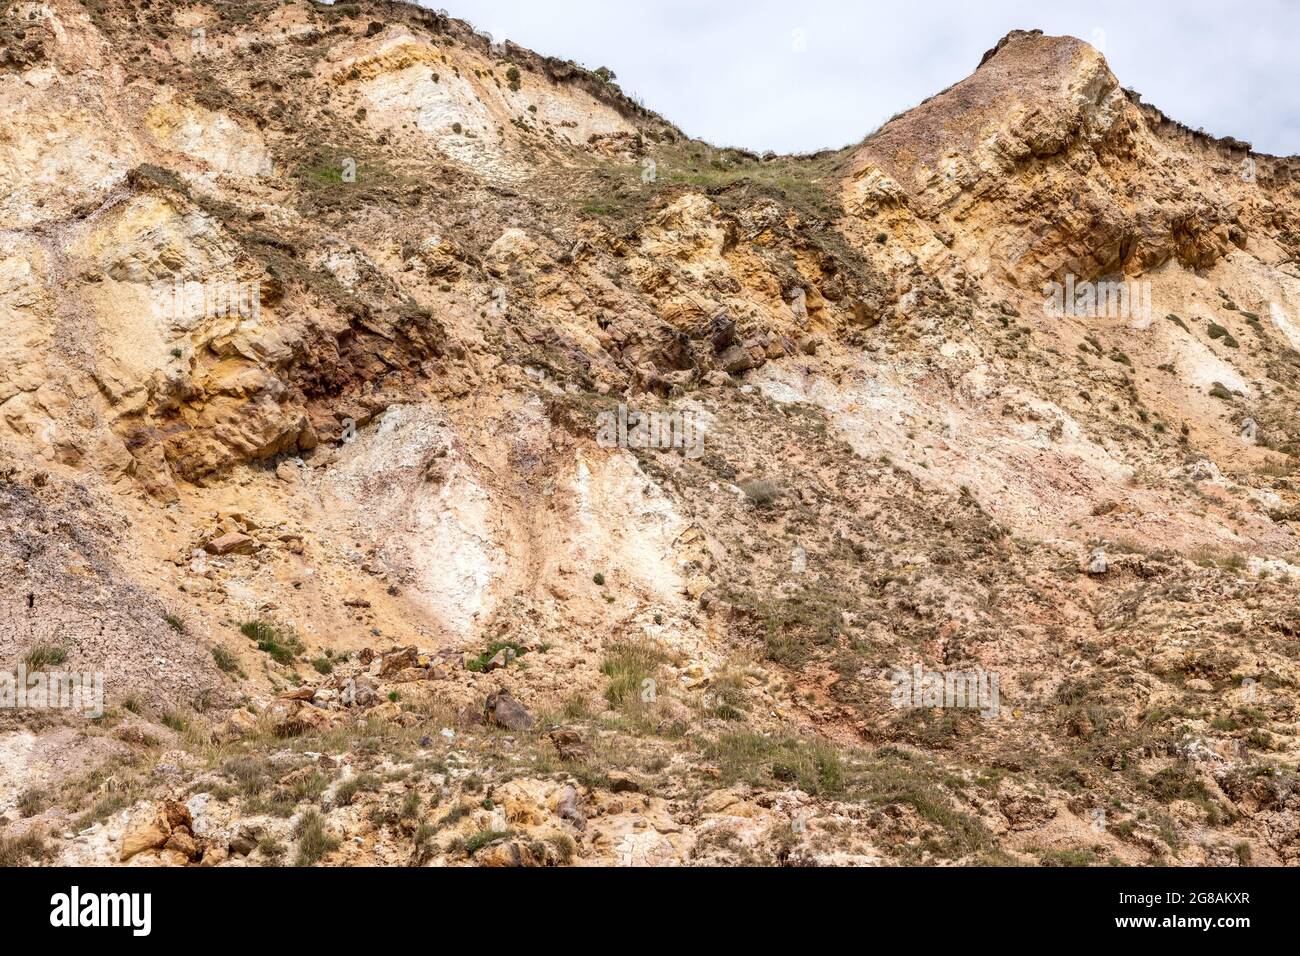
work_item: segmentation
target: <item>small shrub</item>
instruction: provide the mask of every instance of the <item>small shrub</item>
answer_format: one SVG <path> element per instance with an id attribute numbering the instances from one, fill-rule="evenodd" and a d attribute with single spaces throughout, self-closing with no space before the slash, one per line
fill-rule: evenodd
<path id="1" fill-rule="evenodd" d="M 294 834 L 298 842 L 297 866 L 312 866 L 327 854 L 337 849 L 340 845 L 338 840 L 330 835 L 326 829 L 324 820 L 318 810 L 311 809 L 304 812 L 295 827 Z"/>
<path id="2" fill-rule="evenodd" d="M 229 673 L 237 673 L 240 669 L 236 657 L 232 652 L 223 647 L 218 646 L 214 646 L 212 650 L 213 659 L 219 669 L 224 672 Z"/>
<path id="3" fill-rule="evenodd" d="M 565 833 L 561 833 L 548 837 L 547 841 L 553 846 L 562 864 L 569 865 L 576 855 L 576 844 L 572 837 Z"/>
<path id="4" fill-rule="evenodd" d="M 1194 772 L 1186 766 L 1176 765 L 1160 771 L 1148 778 L 1146 785 L 1148 790 L 1162 803 L 1167 805 L 1175 800 L 1186 800 L 1200 807 L 1206 814 L 1211 824 L 1218 825 L 1231 818 L 1215 800 L 1203 782 L 1195 776 Z"/>
<path id="5" fill-rule="evenodd" d="M 630 642 L 617 642 L 609 647 L 600 667 L 601 673 L 609 678 L 609 683 L 605 691 L 605 697 L 613 707 L 635 706 L 640 702 L 642 690 L 646 680 L 651 679 L 665 660 L 665 654 L 649 644 Z"/>
<path id="6" fill-rule="evenodd" d="M 503 831 L 499 830 L 484 829 L 464 839 L 462 846 L 466 853 L 471 856 L 483 847 L 497 840 L 506 838 L 512 835 L 512 831 L 507 830 Z"/>
<path id="7" fill-rule="evenodd" d="M 257 643 L 258 649 L 270 655 L 276 662 L 286 666 L 292 664 L 296 656 L 305 652 L 305 647 L 295 633 L 285 631 L 269 623 L 257 620 L 240 624 L 240 632 Z"/>
<path id="8" fill-rule="evenodd" d="M 767 737 L 751 731 L 723 735 L 707 747 L 706 754 L 720 767 L 725 781 L 742 780 L 756 786 L 771 786 L 773 781 L 796 784 L 802 791 L 815 796 L 840 794 L 846 786 L 846 772 L 840 756 L 830 744 L 814 738 L 788 737 Z"/>
<path id="9" fill-rule="evenodd" d="M 1232 401 L 1234 395 L 1226 386 L 1219 382 L 1215 382 L 1210 390 L 1210 395 L 1224 401 Z"/>
<path id="10" fill-rule="evenodd" d="M 31 862 L 48 859 L 50 854 L 42 836 L 36 833 L 30 832 L 20 837 L 12 838 L 0 836 L 0 868 L 9 868 L 22 866 Z"/>
<path id="11" fill-rule="evenodd" d="M 43 792 L 35 789 L 30 789 L 23 792 L 19 797 L 17 803 L 17 808 L 23 819 L 32 817 L 44 810 L 47 804 L 47 797 Z"/>
<path id="12" fill-rule="evenodd" d="M 1041 866 L 1048 867 L 1083 868 L 1098 865 L 1099 861 L 1097 855 L 1093 850 L 1086 848 L 1065 850 L 1041 850 L 1035 851 Z"/>
<path id="13" fill-rule="evenodd" d="M 1247 566 L 1247 562 L 1244 556 L 1238 553 L 1231 553 L 1222 557 L 1220 561 L 1220 567 L 1226 570 L 1235 571 L 1241 571 L 1245 570 Z"/>
<path id="14" fill-rule="evenodd" d="M 51 644 L 38 644 L 31 648 L 24 657 L 23 661 L 29 673 L 43 670 L 48 667 L 60 665 L 67 659 L 67 651 L 59 646 Z"/>
<path id="15" fill-rule="evenodd" d="M 350 806 L 354 801 L 357 795 L 364 792 L 373 792 L 378 789 L 380 782 L 378 778 L 372 774 L 364 773 L 349 778 L 341 783 L 335 791 L 335 802 L 341 806 Z"/>
<path id="16" fill-rule="evenodd" d="M 781 489 L 776 483 L 768 480 L 757 480 L 742 483 L 740 487 L 747 497 L 756 507 L 763 508 L 768 507 L 781 497 Z"/>
<path id="17" fill-rule="evenodd" d="M 135 799 L 135 795 L 124 791 L 117 791 L 106 794 L 95 802 L 88 811 L 80 816 L 74 824 L 74 828 L 79 831 L 105 820 L 127 807 L 132 805 Z"/>
<path id="18" fill-rule="evenodd" d="M 742 718 L 747 705 L 747 685 L 743 672 L 728 669 L 715 677 L 706 696 L 706 705 L 710 715 L 725 720 L 736 720 Z"/>
<path id="19" fill-rule="evenodd" d="M 569 720 L 580 720 L 589 716 L 589 705 L 586 696 L 580 693 L 574 693 L 566 702 L 563 708 L 562 713 L 565 718 Z"/>
<path id="20" fill-rule="evenodd" d="M 1211 340 L 1215 340 L 1222 339 L 1225 346 L 1235 349 L 1239 348 L 1239 344 L 1226 328 L 1213 322 L 1209 324 L 1208 334 Z"/>
<path id="21" fill-rule="evenodd" d="M 432 859 L 436 852 L 436 847 L 433 838 L 438 830 L 431 824 L 422 822 L 417 828 L 413 840 L 415 851 L 415 864 L 421 866 L 426 864 Z"/>
<path id="22" fill-rule="evenodd" d="M 492 643 L 477 657 L 467 662 L 466 669 L 475 673 L 481 673 L 485 671 L 489 662 L 501 651 L 507 649 L 511 650 L 517 659 L 526 653 L 522 646 L 512 642 L 497 641 Z"/>
<path id="23" fill-rule="evenodd" d="M 272 785 L 276 776 L 275 768 L 268 759 L 252 756 L 238 756 L 228 760 L 222 765 L 221 772 L 235 782 L 238 789 L 244 796 L 253 797 L 259 795 Z"/>
<path id="24" fill-rule="evenodd" d="M 258 619 L 240 624 L 239 630 L 246 637 L 254 641 L 273 640 L 276 636 L 276 632 L 273 626 Z"/>

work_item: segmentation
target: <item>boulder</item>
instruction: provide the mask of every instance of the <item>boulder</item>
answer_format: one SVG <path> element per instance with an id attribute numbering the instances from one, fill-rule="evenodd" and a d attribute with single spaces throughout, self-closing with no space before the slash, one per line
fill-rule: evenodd
<path id="1" fill-rule="evenodd" d="M 252 555 L 257 549 L 258 544 L 255 538 L 239 532 L 229 532 L 211 540 L 205 544 L 204 549 L 210 554 L 221 556 L 234 554 L 243 555 Z"/>
<path id="2" fill-rule="evenodd" d="M 720 368 L 730 374 L 735 375 L 762 366 L 766 361 L 765 349 L 760 345 L 732 345 L 719 355 L 717 361 Z"/>
<path id="3" fill-rule="evenodd" d="M 223 743 L 238 740 L 256 731 L 257 727 L 256 719 L 246 709 L 240 708 L 231 711 L 228 717 L 214 729 L 213 735 L 215 740 Z"/>
<path id="4" fill-rule="evenodd" d="M 200 865 L 204 867 L 213 867 L 222 865 L 229 859 L 230 853 L 226 847 L 215 845 L 209 845 L 202 855 Z"/>
<path id="5" fill-rule="evenodd" d="M 640 792 L 640 783 L 629 774 L 621 771 L 612 770 L 607 775 L 611 792 L 621 793 Z"/>
<path id="6" fill-rule="evenodd" d="M 516 841 L 503 839 L 492 843 L 478 850 L 474 856 L 474 861 L 478 866 L 494 868 L 529 867 L 538 865 L 529 848 Z"/>
<path id="7" fill-rule="evenodd" d="M 167 800 L 162 803 L 161 809 L 168 826 L 172 828 L 183 827 L 192 832 L 193 826 L 192 816 L 188 808 L 183 804 L 175 801 Z"/>
<path id="8" fill-rule="evenodd" d="M 403 712 L 399 704 L 393 701 L 386 700 L 367 711 L 366 717 L 370 720 L 395 722 L 402 718 Z"/>
<path id="9" fill-rule="evenodd" d="M 483 712 L 484 722 L 510 730 L 526 730 L 533 726 L 534 720 L 527 710 L 506 691 L 500 690 L 488 695 Z"/>
<path id="10" fill-rule="evenodd" d="M 120 860 L 124 862 L 141 852 L 162 848 L 169 838 L 169 831 L 154 811 L 146 816 L 132 820 L 123 832 L 120 855 Z"/>
<path id="11" fill-rule="evenodd" d="M 192 820 L 189 810 L 182 804 L 172 801 L 164 801 L 142 811 L 130 820 L 123 832 L 120 856 L 120 860 L 124 862 L 142 852 L 164 848 L 175 832 L 190 836 L 192 829 Z"/>
<path id="12" fill-rule="evenodd" d="M 579 832 L 586 829 L 586 819 L 581 810 L 579 797 L 576 790 L 573 786 L 566 786 L 561 790 L 556 799 L 554 809 L 557 816 L 574 826 Z"/>
<path id="13" fill-rule="evenodd" d="M 196 843 L 191 833 L 186 828 L 178 828 L 172 831 L 164 845 L 164 849 L 178 852 L 184 855 L 187 860 L 192 860 L 199 856 L 199 851 Z"/>
<path id="14" fill-rule="evenodd" d="M 390 653 L 383 656 L 378 676 L 382 679 L 386 679 L 399 672 L 407 669 L 419 667 L 419 656 L 417 647 L 408 647 L 402 650 Z"/>
<path id="15" fill-rule="evenodd" d="M 510 662 L 514 659 L 515 653 L 512 648 L 506 647 L 498 651 L 486 664 L 484 670 L 487 672 L 506 668 Z"/>
<path id="16" fill-rule="evenodd" d="M 734 344 L 736 336 L 736 324 L 734 320 L 724 313 L 720 313 L 711 320 L 707 329 L 707 333 L 715 353 L 722 353 Z"/>
<path id="17" fill-rule="evenodd" d="M 380 697 L 377 685 L 365 677 L 358 677 L 351 687 L 349 700 L 358 707 L 363 708 L 371 707 L 379 702 Z M 349 702 L 345 699 L 345 703 Z"/>
<path id="18" fill-rule="evenodd" d="M 229 853 L 239 856 L 246 856 L 250 854 L 256 849 L 264 831 L 260 826 L 243 826 L 231 840 L 229 846 Z"/>
<path id="19" fill-rule="evenodd" d="M 1047 798 L 1028 789 L 1008 779 L 1004 779 L 999 785 L 996 797 L 998 808 L 1006 819 L 1011 830 L 1018 831 L 1033 829 L 1042 825 L 1056 816 L 1059 810 Z"/>
<path id="20" fill-rule="evenodd" d="M 265 713 L 270 719 L 273 733 L 278 737 L 284 738 L 295 737 L 314 730 L 323 729 L 331 725 L 333 719 L 328 712 L 303 701 L 293 700 L 277 699 L 268 706 Z"/>
<path id="21" fill-rule="evenodd" d="M 405 668 L 389 676 L 388 679 L 391 683 L 410 683 L 424 680 L 428 678 L 428 673 L 425 669 L 418 667 L 412 667 L 410 668 Z"/>

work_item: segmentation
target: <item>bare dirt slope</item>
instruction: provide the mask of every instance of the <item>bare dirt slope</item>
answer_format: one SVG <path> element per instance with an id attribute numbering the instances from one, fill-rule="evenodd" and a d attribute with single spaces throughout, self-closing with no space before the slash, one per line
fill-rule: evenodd
<path id="1" fill-rule="evenodd" d="M 1010 33 L 968 78 L 839 153 L 765 158 L 695 142 L 621 92 L 611 76 L 483 38 L 462 22 L 404 3 L 49 1 L 0 4 L 0 666 L 103 672 L 106 713 L 0 710 L 0 859 L 131 865 L 384 864 L 1291 864 L 1300 861 L 1297 755 L 1300 294 L 1297 163 L 1182 128 L 1122 88 L 1096 50 L 1074 39 Z M 892 677 L 913 669 L 997 675 L 999 707 L 899 707 Z M 622 406 L 690 425 L 682 448 L 599 440 Z M 1051 288 L 1124 282 L 1134 309 L 1051 310 Z"/>

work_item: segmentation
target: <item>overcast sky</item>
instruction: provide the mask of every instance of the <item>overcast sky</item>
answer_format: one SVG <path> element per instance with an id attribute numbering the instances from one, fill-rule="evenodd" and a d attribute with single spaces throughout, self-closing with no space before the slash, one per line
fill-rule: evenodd
<path id="1" fill-rule="evenodd" d="M 692 135 L 719 145 L 783 152 L 811 151 L 856 142 L 888 118 L 972 73 L 984 52 L 1012 28 L 1078 36 L 1102 48 L 1121 83 L 1187 126 L 1251 141 L 1258 151 L 1285 155 L 1300 154 L 1300 3 L 1286 0 L 1154 0 L 964 0 L 794 0 L 420 0 L 491 33 L 548 55 L 614 70 L 623 89 Z"/>

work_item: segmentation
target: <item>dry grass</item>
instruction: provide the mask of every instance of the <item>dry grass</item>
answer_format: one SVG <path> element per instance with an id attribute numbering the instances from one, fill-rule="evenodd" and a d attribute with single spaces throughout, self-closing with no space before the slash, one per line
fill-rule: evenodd
<path id="1" fill-rule="evenodd" d="M 298 841 L 298 851 L 295 862 L 296 866 L 311 866 L 318 862 L 325 856 L 339 847 L 340 842 L 327 831 L 324 819 L 318 811 L 314 809 L 305 812 L 299 820 L 293 833 Z"/>
<path id="2" fill-rule="evenodd" d="M 642 705 L 652 702 L 657 693 L 657 688 L 653 682 L 661 666 L 668 661 L 667 655 L 654 645 L 645 642 L 621 641 L 609 646 L 600 668 L 602 674 L 610 679 L 605 691 L 606 700 L 616 709 L 629 710 L 639 709 Z"/>
<path id="3" fill-rule="evenodd" d="M 44 670 L 49 667 L 57 666 L 65 662 L 67 658 L 67 651 L 62 646 L 46 643 L 36 645 L 29 649 L 23 659 L 26 670 L 30 673 Z"/>
<path id="4" fill-rule="evenodd" d="M 11 868 L 45 861 L 50 858 L 50 852 L 41 834 L 29 832 L 22 836 L 12 838 L 0 836 L 0 868 Z"/>

